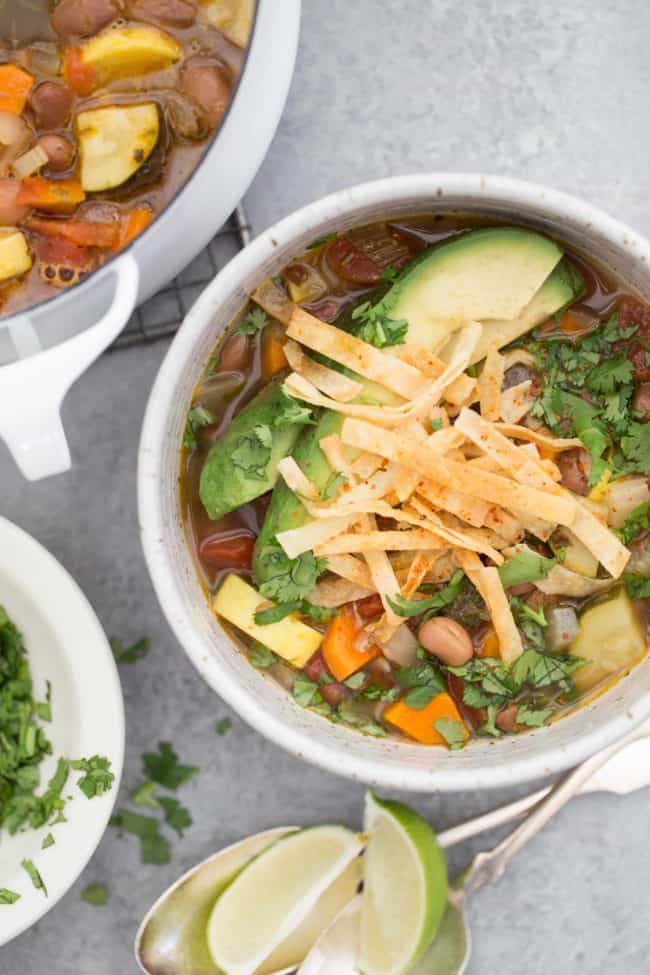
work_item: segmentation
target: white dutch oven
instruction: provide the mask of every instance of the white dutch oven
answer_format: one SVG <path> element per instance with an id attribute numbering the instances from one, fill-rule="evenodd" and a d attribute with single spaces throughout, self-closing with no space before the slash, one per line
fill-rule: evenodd
<path id="1" fill-rule="evenodd" d="M 153 389 L 146 414 L 139 459 L 139 508 L 145 556 L 161 605 L 183 648 L 207 682 L 255 728 L 288 750 L 331 771 L 385 787 L 418 791 L 474 789 L 508 785 L 565 770 L 612 742 L 650 713 L 650 660 L 643 663 L 604 696 L 548 728 L 497 741 L 477 740 L 460 752 L 365 737 L 299 707 L 287 692 L 263 676 L 240 654 L 214 618 L 200 586 L 184 535 L 178 496 L 179 448 L 192 390 L 216 341 L 260 279 L 275 273 L 313 240 L 331 232 L 385 218 L 422 212 L 465 211 L 529 225 L 556 236 L 595 257 L 625 279 L 631 287 L 650 298 L 650 242 L 592 206 L 553 190 L 520 181 L 475 175 L 430 174 L 377 181 L 334 194 L 295 213 L 259 237 L 218 275 L 194 306 L 168 352 Z"/>
<path id="2" fill-rule="evenodd" d="M 60 406 L 71 385 L 119 334 L 139 301 L 145 300 L 172 278 L 202 250 L 238 204 L 262 162 L 279 121 L 285 103 L 293 71 L 299 34 L 300 0 L 259 0 L 251 41 L 240 78 L 225 119 L 199 166 L 174 200 L 132 246 L 78 286 L 57 295 L 26 312 L 0 319 L 0 432 L 26 479 L 35 480 L 70 469 L 71 458 L 60 418 Z"/>

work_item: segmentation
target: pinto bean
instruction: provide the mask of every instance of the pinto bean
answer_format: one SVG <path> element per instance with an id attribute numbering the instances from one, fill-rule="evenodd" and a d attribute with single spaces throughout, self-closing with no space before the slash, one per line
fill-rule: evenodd
<path id="1" fill-rule="evenodd" d="M 341 701 L 350 695 L 349 689 L 343 684 L 339 682 L 333 682 L 321 685 L 319 689 L 321 695 L 327 704 L 333 707 L 337 707 Z"/>
<path id="2" fill-rule="evenodd" d="M 93 35 L 116 19 L 121 12 L 119 0 L 60 0 L 51 16 L 51 22 L 56 32 L 63 38 L 82 37 Z"/>
<path id="3" fill-rule="evenodd" d="M 56 172 L 61 172 L 70 168 L 74 159 L 75 153 L 74 147 L 70 141 L 63 136 L 53 134 L 49 134 L 40 137 L 36 142 L 46 153 L 48 157 L 48 168 Z"/>
<path id="4" fill-rule="evenodd" d="M 558 466 L 562 475 L 562 484 L 567 488 L 577 494 L 585 496 L 589 491 L 589 476 L 591 468 L 591 456 L 584 448 L 573 448 L 561 453 L 557 461 Z"/>
<path id="5" fill-rule="evenodd" d="M 517 720 L 518 705 L 512 704 L 499 713 L 496 719 L 496 724 L 499 729 L 507 733 L 515 733 L 519 730 L 519 726 Z"/>
<path id="6" fill-rule="evenodd" d="M 46 81 L 36 86 L 31 93 L 29 104 L 34 114 L 37 128 L 42 129 L 56 129 L 64 127 L 69 118 L 73 100 L 72 92 L 65 84 L 52 81 Z"/>
<path id="7" fill-rule="evenodd" d="M 419 628 L 418 637 L 421 644 L 427 651 L 439 658 L 442 662 L 452 666 L 460 666 L 468 662 L 473 657 L 473 648 L 471 639 L 466 629 L 456 621 L 450 618 L 439 616 L 424 622 Z"/>
<path id="8" fill-rule="evenodd" d="M 643 383 L 637 387 L 633 396 L 632 403 L 633 409 L 642 414 L 642 419 L 646 420 L 650 419 L 650 383 Z"/>
<path id="9" fill-rule="evenodd" d="M 161 24 L 169 27 L 182 28 L 189 27 L 194 23 L 197 11 L 196 4 L 187 0 L 127 0 L 125 8 L 126 15 L 134 19 Z"/>
<path id="10" fill-rule="evenodd" d="M 181 90 L 191 98 L 198 106 L 207 124 L 214 128 L 220 122 L 230 101 L 232 85 L 230 76 L 225 66 L 219 62 L 200 57 L 196 57 L 189 60 L 184 66 L 181 79 Z"/>
<path id="11" fill-rule="evenodd" d="M 233 334 L 225 342 L 219 356 L 216 372 L 220 373 L 227 372 L 235 372 L 242 371 L 245 367 L 249 358 L 250 345 L 248 336 L 241 334 Z"/>

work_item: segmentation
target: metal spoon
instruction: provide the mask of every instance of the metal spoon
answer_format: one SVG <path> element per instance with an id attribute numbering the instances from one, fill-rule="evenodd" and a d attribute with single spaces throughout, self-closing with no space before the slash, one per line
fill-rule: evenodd
<path id="1" fill-rule="evenodd" d="M 13 48 L 17 48 L 38 41 L 52 40 L 54 36 L 50 20 L 50 5 L 48 0 L 0 0 L 0 40 L 2 44 Z"/>

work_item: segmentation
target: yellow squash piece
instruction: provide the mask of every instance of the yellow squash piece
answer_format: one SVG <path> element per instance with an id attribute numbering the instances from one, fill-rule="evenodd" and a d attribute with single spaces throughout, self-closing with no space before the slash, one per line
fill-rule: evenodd
<path id="1" fill-rule="evenodd" d="M 24 235 L 18 230 L 11 228 L 0 229 L 0 280 L 4 281 L 25 273 L 31 269 L 32 261 Z"/>
<path id="2" fill-rule="evenodd" d="M 221 32 L 232 43 L 242 48 L 247 47 L 251 31 L 255 0 L 201 0 L 204 18 Z"/>
<path id="3" fill-rule="evenodd" d="M 136 105 L 119 105 L 80 112 L 77 118 L 77 132 L 81 164 L 81 181 L 85 192 L 97 192 L 112 189 L 125 183 L 149 158 L 158 140 L 160 129 L 159 113 L 155 103 L 149 102 Z"/>
<path id="4" fill-rule="evenodd" d="M 227 576 L 213 602 L 213 608 L 216 613 L 254 639 L 259 641 L 295 667 L 302 668 L 318 648 L 322 640 L 322 634 L 298 620 L 295 616 L 291 615 L 278 622 L 262 626 L 256 624 L 254 619 L 255 613 L 259 608 L 268 606 L 268 601 L 239 576 L 232 574 Z"/>
<path id="5" fill-rule="evenodd" d="M 153 27 L 143 25 L 107 29 L 82 45 L 79 50 L 81 65 L 93 88 L 101 87 L 119 78 L 140 75 L 164 69 L 172 65 L 183 56 L 183 48 L 173 37 L 163 31 Z"/>
<path id="6" fill-rule="evenodd" d="M 642 630 L 633 606 L 625 591 L 622 587 L 614 596 L 590 607 L 581 615 L 579 632 L 570 645 L 569 652 L 592 661 L 573 674 L 573 680 L 580 691 L 586 691 L 608 678 L 620 675 L 644 656 L 647 650 Z"/>

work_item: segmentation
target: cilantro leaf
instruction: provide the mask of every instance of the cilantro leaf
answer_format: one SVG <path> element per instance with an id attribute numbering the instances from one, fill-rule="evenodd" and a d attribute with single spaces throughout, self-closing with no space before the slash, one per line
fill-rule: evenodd
<path id="1" fill-rule="evenodd" d="M 373 737 L 385 737 L 387 733 L 386 729 L 377 722 L 367 716 L 352 697 L 342 701 L 335 713 L 342 722 L 363 734 Z"/>
<path id="2" fill-rule="evenodd" d="M 277 656 L 269 649 L 260 643 L 256 641 L 249 651 L 248 658 L 253 666 L 259 669 L 267 669 L 277 662 Z"/>
<path id="3" fill-rule="evenodd" d="M 284 392 L 282 403 L 273 420 L 273 427 L 278 428 L 298 424 L 302 425 L 309 424 L 315 424 L 316 422 L 311 409 L 305 404 Z"/>
<path id="4" fill-rule="evenodd" d="M 266 578 L 260 587 L 261 594 L 267 598 L 281 602 L 285 602 L 306 597 L 313 591 L 318 578 L 326 568 L 326 559 L 315 559 L 313 552 L 305 552 L 296 559 L 289 559 L 279 545 L 270 545 L 262 552 L 260 560 L 264 566 Z"/>
<path id="5" fill-rule="evenodd" d="M 197 432 L 203 427 L 207 426 L 216 422 L 214 416 L 207 408 L 200 406 L 194 406 L 189 411 L 187 417 L 186 426 L 183 438 L 183 445 L 187 450 L 192 451 L 196 449 L 198 445 Z"/>
<path id="6" fill-rule="evenodd" d="M 631 573 L 623 573 L 623 579 L 627 592 L 631 598 L 637 599 L 646 598 L 650 598 L 650 578 Z"/>
<path id="7" fill-rule="evenodd" d="M 131 795 L 131 801 L 134 805 L 141 806 L 148 806 L 152 808 L 159 808 L 160 804 L 156 798 L 156 794 L 158 787 L 157 783 L 149 780 L 142 782 Z"/>
<path id="8" fill-rule="evenodd" d="M 88 799 L 104 794 L 112 787 L 115 777 L 111 769 L 111 762 L 107 758 L 96 755 L 86 759 L 73 760 L 70 764 L 72 769 L 86 773 L 77 782 L 78 786 Z"/>
<path id="9" fill-rule="evenodd" d="M 31 859 L 22 859 L 21 865 L 28 875 L 35 889 L 42 890 L 45 897 L 48 897 L 48 891 L 40 873 Z"/>
<path id="10" fill-rule="evenodd" d="M 397 679 L 401 686 L 407 690 L 404 696 L 404 703 L 409 707 L 415 710 L 420 710 L 426 707 L 432 699 L 446 689 L 446 683 L 439 667 L 430 660 L 418 666 L 402 668 L 397 672 Z"/>
<path id="11" fill-rule="evenodd" d="M 650 423 L 631 422 L 628 427 L 626 435 L 621 438 L 621 450 L 624 456 L 633 466 L 634 470 L 650 475 Z"/>
<path id="12" fill-rule="evenodd" d="M 164 811 L 166 823 L 181 837 L 184 830 L 192 825 L 193 821 L 192 817 L 188 809 L 184 806 L 174 797 L 161 797 L 159 802 Z"/>
<path id="13" fill-rule="evenodd" d="M 216 722 L 215 727 L 215 732 L 220 736 L 224 736 L 231 730 L 232 726 L 232 722 L 230 718 L 224 717 Z"/>
<path id="14" fill-rule="evenodd" d="M 586 379 L 586 385 L 593 393 L 613 393 L 617 385 L 626 384 L 632 382 L 634 369 L 632 362 L 624 356 L 604 360 L 590 370 Z"/>
<path id="15" fill-rule="evenodd" d="M 325 623 L 337 615 L 337 610 L 315 605 L 304 599 L 295 599 L 256 612 L 254 618 L 255 623 L 262 626 L 271 624 L 279 621 L 292 613 L 298 612 L 321 624 Z"/>
<path id="16" fill-rule="evenodd" d="M 303 707 L 309 707 L 313 705 L 322 703 L 322 698 L 320 694 L 318 684 L 303 676 L 298 676 L 295 680 L 292 689 L 293 696 L 297 703 Z"/>
<path id="17" fill-rule="evenodd" d="M 141 862 L 145 863 L 163 865 L 169 862 L 171 858 L 171 853 L 169 843 L 159 832 L 159 823 L 157 819 L 127 810 L 119 810 L 111 819 L 111 825 L 119 829 L 129 833 L 139 838 L 140 842 Z"/>
<path id="18" fill-rule="evenodd" d="M 450 750 L 456 750 L 464 748 L 467 740 L 467 733 L 465 728 L 461 721 L 453 718 L 441 717 L 436 720 L 434 724 L 435 730 L 442 736 Z"/>
<path id="19" fill-rule="evenodd" d="M 397 594 L 395 598 L 387 597 L 390 606 L 397 615 L 409 618 L 426 614 L 426 618 L 430 618 L 451 603 L 459 595 L 464 577 L 462 570 L 456 570 L 447 585 L 439 589 L 432 597 L 418 600 L 408 600 Z"/>
<path id="20" fill-rule="evenodd" d="M 649 516 L 650 502 L 646 501 L 636 506 L 631 512 L 621 529 L 617 531 L 624 545 L 628 546 L 641 532 L 650 528 L 650 521 Z"/>
<path id="21" fill-rule="evenodd" d="M 148 778 L 168 789 L 175 790 L 198 773 L 198 767 L 185 765 L 179 763 L 177 754 L 169 742 L 159 742 L 158 753 L 147 753 L 143 755 L 143 765 Z"/>
<path id="22" fill-rule="evenodd" d="M 338 238 L 338 232 L 332 232 L 315 240 L 307 246 L 307 250 L 317 249 L 325 244 L 333 241 Z"/>
<path id="23" fill-rule="evenodd" d="M 80 896 L 83 901 L 95 907 L 101 907 L 106 905 L 109 900 L 109 893 L 107 887 L 102 884 L 88 884 L 82 891 Z"/>
<path id="24" fill-rule="evenodd" d="M 0 905 L 10 905 L 16 903 L 20 899 L 21 895 L 18 893 L 7 888 L 0 888 Z"/>
<path id="25" fill-rule="evenodd" d="M 526 684 L 533 688 L 541 688 L 556 684 L 565 690 L 570 690 L 572 685 L 568 679 L 572 673 L 589 662 L 583 658 L 565 653 L 546 653 L 533 649 L 526 650 L 513 664 L 511 670 L 513 678 L 519 687 Z"/>
<path id="26" fill-rule="evenodd" d="M 257 424 L 250 433 L 239 437 L 236 444 L 231 453 L 231 459 L 234 466 L 240 469 L 248 478 L 262 480 L 266 480 L 266 470 L 271 457 L 272 437 L 271 429 L 267 425 Z"/>
<path id="27" fill-rule="evenodd" d="M 358 690 L 363 687 L 367 679 L 367 675 L 365 671 L 361 670 L 352 674 L 343 681 L 344 685 L 352 690 Z"/>
<path id="28" fill-rule="evenodd" d="M 553 714 L 553 708 L 535 708 L 523 703 L 517 708 L 516 720 L 517 724 L 529 727 L 541 727 L 545 725 Z"/>
<path id="29" fill-rule="evenodd" d="M 55 839 L 52 833 L 50 831 L 44 838 L 41 845 L 41 849 L 43 850 L 47 849 L 55 844 Z"/>
<path id="30" fill-rule="evenodd" d="M 117 638 L 111 638 L 110 643 L 113 655 L 117 663 L 133 663 L 147 655 L 150 648 L 150 639 L 143 637 L 129 646 L 125 646 L 122 641 Z"/>
<path id="31" fill-rule="evenodd" d="M 236 334 L 241 334 L 250 336 L 259 334 L 266 326 L 269 322 L 269 319 L 265 312 L 259 307 L 253 307 L 246 315 L 239 324 L 236 329 Z"/>
<path id="32" fill-rule="evenodd" d="M 503 588 L 508 589 L 514 586 L 535 581 L 547 577 L 556 563 L 556 559 L 550 559 L 529 551 L 521 551 L 497 568 Z"/>

